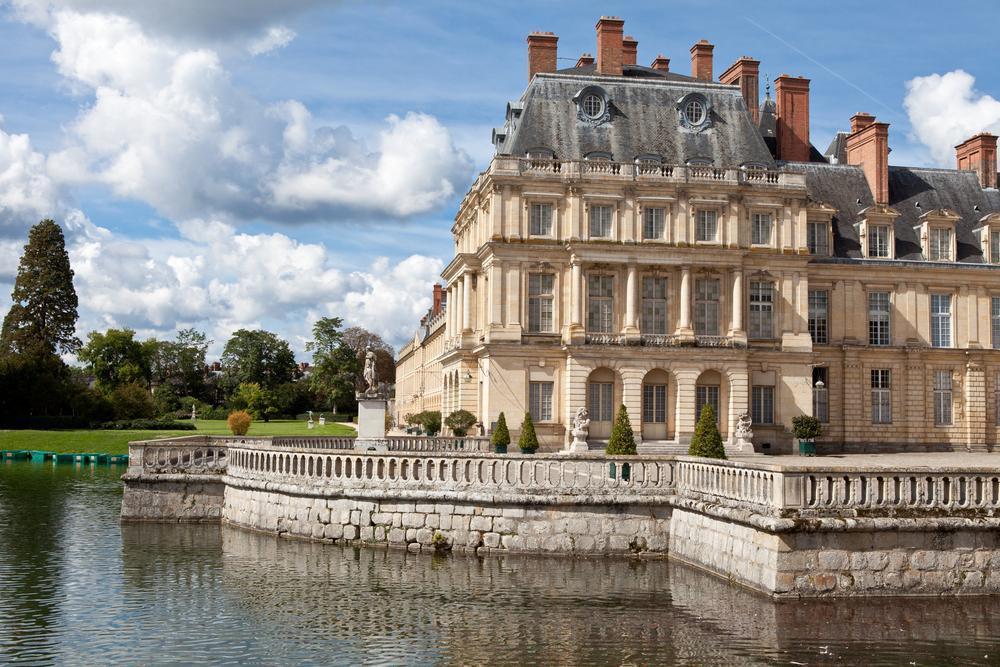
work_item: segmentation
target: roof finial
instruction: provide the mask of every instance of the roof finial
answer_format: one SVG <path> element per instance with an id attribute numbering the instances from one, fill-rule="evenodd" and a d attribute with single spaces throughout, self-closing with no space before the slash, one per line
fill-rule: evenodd
<path id="1" fill-rule="evenodd" d="M 768 75 L 765 75 L 766 85 L 765 89 L 766 93 L 766 99 L 770 99 L 770 89 L 771 85 L 770 83 L 770 79 Z"/>

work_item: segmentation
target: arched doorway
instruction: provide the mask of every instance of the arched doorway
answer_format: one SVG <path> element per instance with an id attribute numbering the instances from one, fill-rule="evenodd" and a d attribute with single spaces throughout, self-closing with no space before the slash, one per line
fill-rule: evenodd
<path id="1" fill-rule="evenodd" d="M 669 409 L 670 401 L 674 394 L 675 388 L 671 388 L 670 375 L 662 369 L 656 369 L 647 373 L 643 379 L 642 392 L 641 434 L 644 441 L 666 440 L 672 438 L 672 416 Z"/>
<path id="2" fill-rule="evenodd" d="M 591 372 L 588 378 L 587 389 L 587 405 L 590 421 L 590 438 L 600 440 L 609 438 L 615 411 L 617 391 L 615 387 L 616 377 L 614 371 L 608 368 L 598 368 Z"/>
<path id="3" fill-rule="evenodd" d="M 697 379 L 695 389 L 695 422 L 699 418 L 703 407 L 708 404 L 712 405 L 717 417 L 717 425 L 723 438 L 727 437 L 728 429 L 728 383 L 724 375 L 715 370 L 706 370 Z"/>

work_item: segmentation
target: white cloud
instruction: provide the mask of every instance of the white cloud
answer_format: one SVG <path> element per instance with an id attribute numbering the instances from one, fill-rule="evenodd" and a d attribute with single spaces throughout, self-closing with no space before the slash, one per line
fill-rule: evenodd
<path id="1" fill-rule="evenodd" d="M 934 161 L 940 166 L 955 167 L 955 146 L 975 134 L 984 131 L 1000 133 L 1000 100 L 974 89 L 975 77 L 962 70 L 955 70 L 944 74 L 934 74 L 915 78 L 907 82 L 907 94 L 903 102 L 908 114 L 914 137 L 928 149 Z"/>
<path id="2" fill-rule="evenodd" d="M 48 174 L 45 156 L 33 149 L 28 134 L 8 134 L 0 127 L 0 237 L 21 237 L 29 226 L 43 218 L 55 216 L 62 211 L 58 189 Z"/>
<path id="3" fill-rule="evenodd" d="M 254 56 L 261 55 L 286 46 L 295 38 L 296 34 L 294 30 L 282 25 L 270 27 L 262 36 L 250 42 L 248 49 L 249 53 Z"/>

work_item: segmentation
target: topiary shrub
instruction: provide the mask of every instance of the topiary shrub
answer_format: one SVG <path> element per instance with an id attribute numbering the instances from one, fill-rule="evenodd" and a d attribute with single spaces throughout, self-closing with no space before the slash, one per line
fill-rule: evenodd
<path id="1" fill-rule="evenodd" d="M 455 436 L 464 437 L 468 431 L 476 422 L 476 417 L 471 412 L 461 409 L 453 412 L 445 419 L 444 424 L 452 430 Z"/>
<path id="2" fill-rule="evenodd" d="M 526 412 L 521 426 L 518 445 L 522 452 L 528 454 L 532 454 L 538 449 L 539 445 L 532 419 L 529 413 Z"/>
<path id="3" fill-rule="evenodd" d="M 695 429 L 695 433 L 690 445 L 688 454 L 692 456 L 721 459 L 727 458 L 721 436 L 716 423 L 716 415 L 713 407 L 709 404 L 703 407 Z"/>
<path id="4" fill-rule="evenodd" d="M 239 436 L 246 435 L 253 421 L 252 416 L 246 410 L 232 411 L 228 416 L 227 420 L 227 424 L 231 432 L 235 435 Z"/>
<path id="5" fill-rule="evenodd" d="M 822 424 L 817 418 L 807 415 L 798 415 L 792 419 L 792 431 L 794 436 L 800 440 L 811 441 L 822 435 Z"/>
<path id="6" fill-rule="evenodd" d="M 491 443 L 496 453 L 507 453 L 507 449 L 510 443 L 510 435 L 504 414 L 502 411 L 498 417 L 497 423 L 491 437 Z"/>
<path id="7" fill-rule="evenodd" d="M 633 430 L 627 412 L 626 406 L 622 403 L 616 416 L 608 443 L 606 447 L 606 454 L 611 455 L 634 455 L 637 453 L 635 440 Z"/>

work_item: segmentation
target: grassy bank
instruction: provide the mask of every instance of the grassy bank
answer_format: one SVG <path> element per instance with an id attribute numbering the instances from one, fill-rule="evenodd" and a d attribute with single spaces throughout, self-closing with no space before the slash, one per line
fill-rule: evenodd
<path id="1" fill-rule="evenodd" d="M 116 454 L 127 454 L 127 444 L 131 441 L 152 439 L 176 435 L 195 435 L 199 434 L 230 435 L 225 420 L 196 420 L 197 431 L 162 431 L 130 430 L 125 431 L 101 430 L 0 430 L 0 449 L 21 449 L 76 453 L 89 452 Z M 355 434 L 355 430 L 348 426 L 329 422 L 324 426 L 309 430 L 305 421 L 282 420 L 267 422 L 256 422 L 251 426 L 248 436 L 266 436 L 279 435 L 286 436 L 309 435 L 346 436 Z"/>

